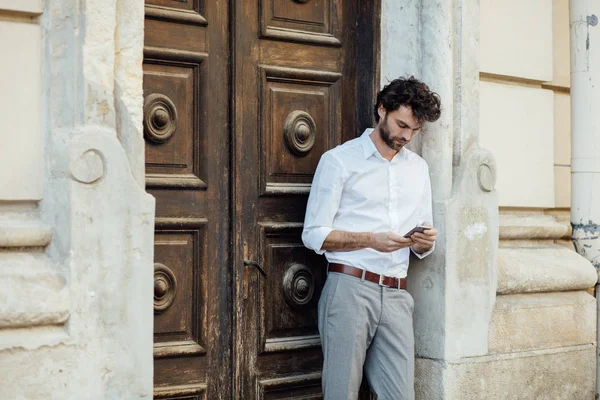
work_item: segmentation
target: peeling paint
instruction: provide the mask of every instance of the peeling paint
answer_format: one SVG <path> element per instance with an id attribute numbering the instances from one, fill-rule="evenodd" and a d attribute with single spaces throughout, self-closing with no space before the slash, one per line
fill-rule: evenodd
<path id="1" fill-rule="evenodd" d="M 577 253 L 589 260 L 596 269 L 600 269 L 600 255 L 594 255 L 594 252 L 599 252 L 598 245 L 598 240 L 600 237 L 600 226 L 589 219 L 587 223 L 585 223 L 571 224 L 573 229 L 572 237 L 574 246 Z"/>
<path id="2" fill-rule="evenodd" d="M 590 219 L 587 224 L 582 223 L 578 224 L 571 223 L 571 224 L 573 231 L 582 231 L 586 233 L 596 234 L 600 234 L 600 225 L 593 223 Z"/>
<path id="3" fill-rule="evenodd" d="M 588 15 L 586 18 L 586 24 L 588 25 L 588 29 L 586 39 L 586 50 L 590 50 L 590 43 L 589 26 L 593 26 L 591 27 L 597 26 L 598 22 L 598 18 L 596 15 L 592 14 L 593 15 Z"/>
<path id="4" fill-rule="evenodd" d="M 470 225 L 465 229 L 464 234 L 464 236 L 470 240 L 474 240 L 479 238 L 483 236 L 487 231 L 487 226 L 483 223 L 478 223 Z"/>
<path id="5" fill-rule="evenodd" d="M 587 33 L 586 42 L 586 50 L 589 50 L 590 46 L 589 32 Z"/>

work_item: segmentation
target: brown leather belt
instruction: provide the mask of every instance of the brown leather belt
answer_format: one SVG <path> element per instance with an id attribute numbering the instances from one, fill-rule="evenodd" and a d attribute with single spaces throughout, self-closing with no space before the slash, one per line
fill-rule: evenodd
<path id="1" fill-rule="evenodd" d="M 378 284 L 381 286 L 405 290 L 407 287 L 407 280 L 404 278 L 399 278 L 386 276 L 366 271 L 362 269 L 347 265 L 335 263 L 330 263 L 328 269 L 331 272 L 346 274 L 358 278 L 362 278 L 364 271 L 364 279 Z"/>

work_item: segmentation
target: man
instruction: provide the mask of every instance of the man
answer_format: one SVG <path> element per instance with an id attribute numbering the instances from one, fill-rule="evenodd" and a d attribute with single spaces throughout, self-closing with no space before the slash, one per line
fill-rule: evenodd
<path id="1" fill-rule="evenodd" d="M 436 121 L 440 115 L 440 97 L 420 81 L 412 77 L 392 81 L 378 94 L 374 114 L 377 123 L 374 129 L 368 129 L 358 138 L 349 141 L 323 154 L 316 170 L 308 202 L 302 239 L 306 247 L 326 256 L 329 262 L 327 279 L 319 301 L 319 326 L 324 358 L 322 381 L 324 400 L 356 399 L 364 370 L 372 390 L 379 400 L 414 399 L 414 339 L 412 317 L 414 302 L 410 294 L 405 290 L 410 251 L 421 259 L 433 251 L 437 231 L 432 228 L 405 238 L 405 234 L 418 225 L 432 226 L 431 190 L 427 164 L 423 159 L 405 147 L 422 129 L 424 123 Z"/>

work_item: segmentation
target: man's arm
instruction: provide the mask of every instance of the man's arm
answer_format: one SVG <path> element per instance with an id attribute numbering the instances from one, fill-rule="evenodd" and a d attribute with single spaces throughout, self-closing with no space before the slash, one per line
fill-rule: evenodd
<path id="1" fill-rule="evenodd" d="M 326 251 L 349 251 L 370 248 L 383 252 L 391 252 L 403 248 L 412 246 L 415 242 L 392 232 L 371 233 L 367 232 L 346 232 L 333 229 L 333 220 L 339 208 L 345 177 L 345 171 L 340 162 L 330 153 L 325 153 L 322 157 L 315 172 L 308 201 L 302 236 L 302 240 L 306 247 L 313 250 L 318 254 L 322 254 Z"/>
<path id="2" fill-rule="evenodd" d="M 337 158 L 328 151 L 321 158 L 317 167 L 312 183 L 306 210 L 302 240 L 306 247 L 313 250 L 318 254 L 323 254 L 326 250 L 322 248 L 326 239 L 333 230 L 333 220 L 339 208 L 341 197 L 343 191 L 345 170 Z"/>
<path id="3" fill-rule="evenodd" d="M 322 249 L 328 251 L 348 251 L 357 250 L 370 247 L 373 241 L 373 234 L 366 232 L 346 232 L 337 230 L 333 230 L 326 238 L 322 246 Z"/>
<path id="4" fill-rule="evenodd" d="M 330 153 L 325 153 L 320 160 L 314 176 L 308 201 L 302 236 L 303 243 L 308 248 L 313 250 L 318 254 L 322 254 L 326 251 L 349 251 L 370 248 L 383 252 L 391 252 L 403 248 L 412 246 L 415 242 L 392 232 L 371 233 L 367 232 L 346 232 L 333 229 L 333 220 L 339 208 L 345 177 L 345 172 L 343 167 L 337 159 Z"/>
<path id="5" fill-rule="evenodd" d="M 367 232 L 347 232 L 334 230 L 326 238 L 322 246 L 322 250 L 331 251 L 349 251 L 367 248 L 372 248 L 381 252 L 391 252 L 400 249 L 412 246 L 415 242 L 409 238 L 405 238 L 392 232 L 371 233 Z"/>

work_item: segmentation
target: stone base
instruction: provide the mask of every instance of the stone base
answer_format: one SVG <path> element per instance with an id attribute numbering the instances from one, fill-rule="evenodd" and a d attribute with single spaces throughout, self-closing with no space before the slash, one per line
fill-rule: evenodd
<path id="1" fill-rule="evenodd" d="M 516 399 L 523 400 L 589 400 L 594 399 L 595 393 L 596 363 L 596 344 L 590 344 L 563 348 L 468 358 L 453 362 L 417 358 L 415 387 L 417 400 L 435 400 L 439 399 L 450 400 Z"/>
<path id="2" fill-rule="evenodd" d="M 596 343 L 596 299 L 584 290 L 574 292 L 536 293 L 497 296 L 489 333 L 488 354 L 511 353 L 555 348 L 559 348 Z"/>
<path id="3" fill-rule="evenodd" d="M 525 247 L 515 248 L 500 248 L 498 255 L 498 281 L 497 294 L 507 294 L 585 290 L 594 286 L 599 278 L 597 272 L 589 261 L 574 251 L 557 245 L 545 247 L 529 248 Z"/>

